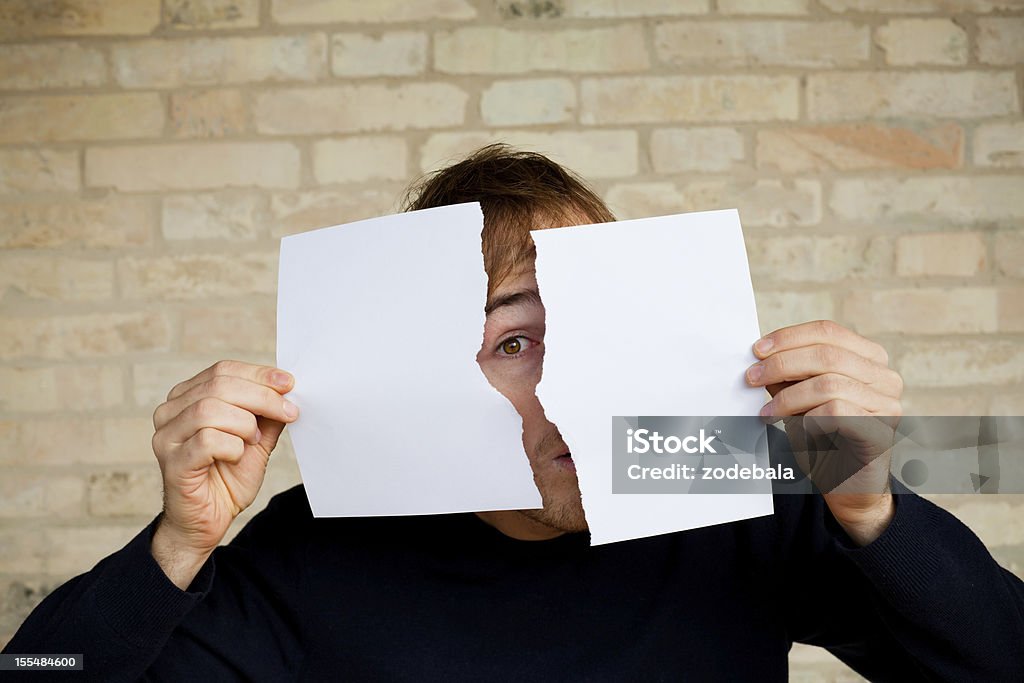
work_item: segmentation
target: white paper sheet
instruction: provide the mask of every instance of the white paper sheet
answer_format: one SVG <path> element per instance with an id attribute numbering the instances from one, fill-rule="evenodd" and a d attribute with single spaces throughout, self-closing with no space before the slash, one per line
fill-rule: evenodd
<path id="1" fill-rule="evenodd" d="M 748 264 L 737 210 L 721 210 L 532 232 L 537 248 L 537 278 L 547 320 L 543 377 L 536 391 L 548 418 L 558 426 L 573 454 L 593 545 L 773 514 L 770 482 L 763 483 L 764 494 L 612 494 L 611 416 L 650 415 L 710 416 L 756 415 L 764 400 L 763 390 L 745 385 L 744 370 L 755 360 L 750 347 L 760 335 Z"/>
<path id="2" fill-rule="evenodd" d="M 475 360 L 483 338 L 487 284 L 481 249 L 482 214 L 478 202 L 382 217 L 286 237 L 281 244 L 278 301 L 277 363 L 296 377 L 295 388 L 288 397 L 300 407 L 300 419 L 289 428 L 313 513 L 317 516 L 369 516 L 535 508 L 542 504 L 522 442 L 522 422 L 512 405 L 488 383 Z"/>

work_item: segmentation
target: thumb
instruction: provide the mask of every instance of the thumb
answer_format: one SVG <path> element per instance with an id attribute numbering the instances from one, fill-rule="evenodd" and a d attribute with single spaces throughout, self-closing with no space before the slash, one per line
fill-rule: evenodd
<path id="1" fill-rule="evenodd" d="M 260 416 L 257 419 L 257 424 L 261 434 L 261 439 L 258 445 L 269 455 L 276 446 L 285 426 L 285 423 Z"/>

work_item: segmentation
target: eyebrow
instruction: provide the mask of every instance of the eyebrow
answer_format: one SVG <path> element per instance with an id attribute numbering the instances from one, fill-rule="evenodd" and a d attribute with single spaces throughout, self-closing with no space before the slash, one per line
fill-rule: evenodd
<path id="1" fill-rule="evenodd" d="M 485 314 L 489 315 L 494 311 L 500 308 L 508 306 L 525 305 L 541 305 L 542 303 L 538 290 L 533 289 L 525 289 L 506 294 L 496 297 L 487 303 L 485 307 Z"/>

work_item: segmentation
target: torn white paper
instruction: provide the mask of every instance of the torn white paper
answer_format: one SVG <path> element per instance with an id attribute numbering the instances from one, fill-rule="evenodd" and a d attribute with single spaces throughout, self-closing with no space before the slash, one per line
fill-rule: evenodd
<path id="1" fill-rule="evenodd" d="M 510 403 L 490 386 L 476 362 L 484 331 L 487 282 L 481 249 L 482 212 L 477 202 L 377 218 L 286 237 L 281 242 L 278 302 L 277 365 L 295 375 L 295 389 L 288 397 L 300 407 L 300 418 L 289 429 L 314 516 L 371 516 L 535 508 L 542 504 L 522 442 L 522 421 Z"/>
<path id="2" fill-rule="evenodd" d="M 612 494 L 612 416 L 704 416 L 757 415 L 763 401 L 763 390 L 745 385 L 743 372 L 755 360 L 750 347 L 760 335 L 748 264 L 737 210 L 721 210 L 531 232 L 537 247 L 537 279 L 547 318 L 543 375 L 537 393 L 548 418 L 558 426 L 572 452 L 593 545 L 636 538 L 773 514 L 770 482 L 764 481 L 762 494 Z"/>

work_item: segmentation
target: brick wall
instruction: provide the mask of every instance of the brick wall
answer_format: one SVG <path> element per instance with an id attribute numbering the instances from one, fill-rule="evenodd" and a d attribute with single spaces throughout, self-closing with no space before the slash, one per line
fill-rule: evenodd
<path id="1" fill-rule="evenodd" d="M 45 592 L 125 542 L 159 509 L 159 480 L 149 445 L 151 412 L 170 386 L 222 356 L 273 362 L 276 249 L 281 235 L 389 212 L 407 180 L 483 143 L 501 139 L 551 154 L 591 179 L 621 217 L 738 206 L 742 214 L 764 330 L 817 317 L 833 318 L 885 343 L 907 383 L 907 410 L 918 414 L 1024 413 L 1024 120 L 1024 1 L 1015 0 L 352 0 L 0 0 L 0 644 Z M 1010 496 L 993 499 L 939 497 L 980 534 L 1003 563 L 1024 574 L 1024 501 Z M 847 679 L 843 667 L 817 651 L 798 648 L 792 657 L 801 681 Z M 262 499 L 298 480 L 287 445 L 275 456 Z"/>

